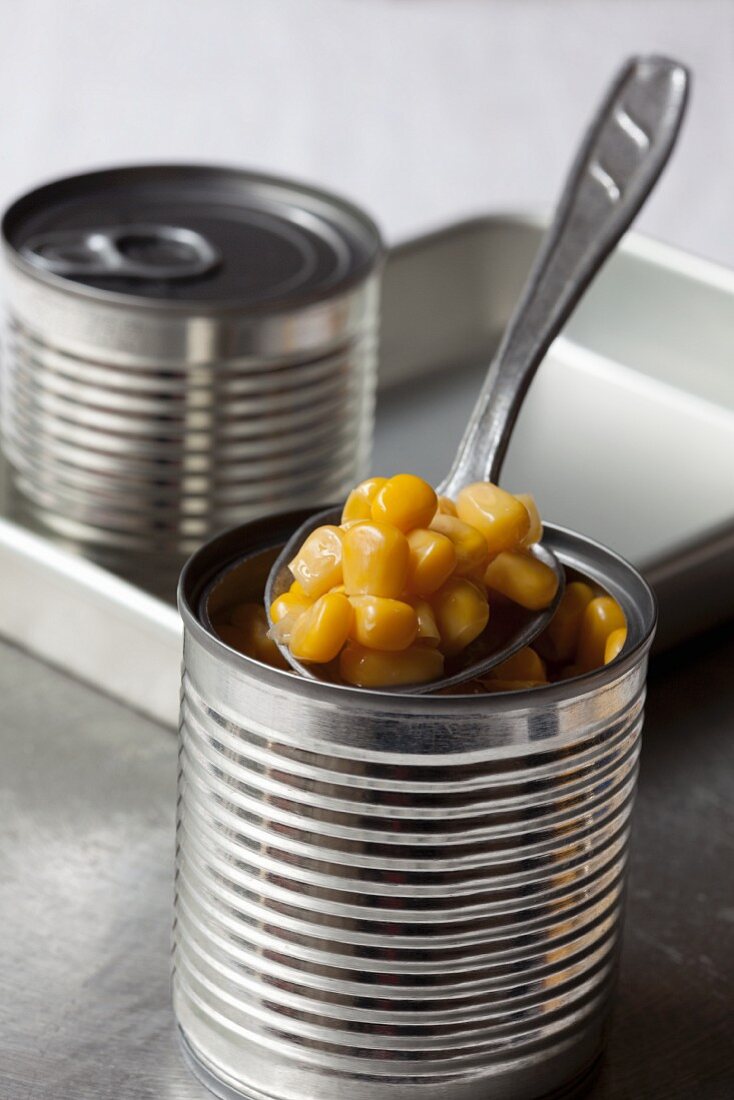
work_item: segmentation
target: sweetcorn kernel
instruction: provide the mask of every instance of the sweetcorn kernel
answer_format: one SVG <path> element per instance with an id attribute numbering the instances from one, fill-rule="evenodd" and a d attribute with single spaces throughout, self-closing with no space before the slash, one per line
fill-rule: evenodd
<path id="1" fill-rule="evenodd" d="M 453 542 L 446 536 L 436 531 L 423 528 L 416 528 L 407 535 L 410 552 L 410 556 L 407 586 L 409 592 L 419 595 L 427 596 L 436 591 L 448 578 L 456 567 L 457 555 Z"/>
<path id="2" fill-rule="evenodd" d="M 546 659 L 556 662 L 567 662 L 572 660 L 576 651 L 581 623 L 585 609 L 595 595 L 590 585 L 580 581 L 573 581 L 567 585 L 555 614 L 547 627 L 534 644 L 538 650 Z"/>
<path id="3" fill-rule="evenodd" d="M 372 477 L 359 484 L 349 495 L 343 509 L 341 520 L 342 525 L 348 522 L 356 520 L 371 520 L 371 505 L 376 494 L 387 482 L 387 478 L 381 477 Z"/>
<path id="4" fill-rule="evenodd" d="M 372 500 L 371 511 L 372 519 L 377 522 L 389 523 L 405 533 L 420 527 L 427 527 L 435 515 L 437 507 L 437 496 L 432 487 L 421 478 L 408 474 L 398 474 L 390 479 L 381 487 Z"/>
<path id="5" fill-rule="evenodd" d="M 530 526 L 527 534 L 522 541 L 522 546 L 529 546 L 541 541 L 543 534 L 543 527 L 538 507 L 533 494 L 516 494 L 516 499 L 523 504 L 527 511 L 530 519 Z"/>
<path id="6" fill-rule="evenodd" d="M 300 615 L 292 627 L 289 644 L 291 653 L 296 659 L 308 662 L 325 663 L 335 659 L 347 640 L 353 619 L 353 610 L 348 598 L 344 594 L 328 593 L 319 598 L 309 609 Z"/>
<path id="7" fill-rule="evenodd" d="M 344 534 L 337 526 L 325 525 L 314 530 L 307 538 L 289 567 L 296 581 L 300 584 L 305 595 L 312 599 L 317 598 L 342 582 L 342 545 Z"/>
<path id="8" fill-rule="evenodd" d="M 427 599 L 417 598 L 411 598 L 410 602 L 414 609 L 417 617 L 418 629 L 415 642 L 426 645 L 435 646 L 440 645 L 440 636 L 433 609 Z"/>
<path id="9" fill-rule="evenodd" d="M 523 647 L 504 661 L 490 670 L 490 678 L 505 681 L 547 682 L 545 665 L 539 655 L 531 647 Z"/>
<path id="10" fill-rule="evenodd" d="M 456 517 L 442 513 L 437 513 L 430 525 L 430 529 L 446 536 L 453 543 L 456 554 L 456 564 L 454 572 L 458 576 L 466 576 L 484 568 L 489 556 L 489 551 L 486 540 L 476 528 Z"/>
<path id="11" fill-rule="evenodd" d="M 530 517 L 524 504 L 511 494 L 488 482 L 477 482 L 463 488 L 457 497 L 456 504 L 459 518 L 478 529 L 484 535 L 491 555 L 513 549 L 520 545 L 527 536 L 530 529 Z"/>
<path id="12" fill-rule="evenodd" d="M 409 565 L 409 544 L 404 534 L 391 525 L 375 522 L 363 522 L 352 527 L 343 535 L 343 581 L 347 595 L 371 595 L 398 599 L 405 591 Z"/>
<path id="13" fill-rule="evenodd" d="M 580 626 L 576 662 L 586 671 L 602 666 L 604 662 L 606 643 L 610 634 L 622 628 L 626 628 L 626 620 L 621 608 L 613 598 L 608 596 L 600 596 L 591 600 L 585 608 Z"/>
<path id="14" fill-rule="evenodd" d="M 506 551 L 499 554 L 489 564 L 485 573 L 485 583 L 489 588 L 499 592 L 526 609 L 536 611 L 548 607 L 555 596 L 558 586 L 558 578 L 551 568 L 531 555 L 521 551 Z"/>
<path id="15" fill-rule="evenodd" d="M 437 503 L 437 512 L 440 514 L 445 514 L 458 517 L 458 515 L 455 503 L 448 497 L 439 495 Z"/>
<path id="16" fill-rule="evenodd" d="M 431 601 L 441 639 L 441 649 L 447 655 L 455 654 L 461 651 L 483 632 L 488 622 L 490 612 L 488 603 L 484 595 L 476 586 L 466 579 L 453 577 L 434 595 Z"/>
<path id="17" fill-rule="evenodd" d="M 400 652 L 382 652 L 350 643 L 345 647 L 340 656 L 339 668 L 342 679 L 352 685 L 365 688 L 392 687 L 431 682 L 442 675 L 444 660 L 438 649 L 421 646 L 413 646 Z"/>
<path id="18" fill-rule="evenodd" d="M 350 601 L 355 612 L 349 636 L 359 644 L 370 649 L 386 651 L 401 651 L 413 644 L 418 632 L 418 619 L 415 609 L 407 603 L 396 599 L 374 596 L 351 596 Z"/>
<path id="19" fill-rule="evenodd" d="M 313 601 L 304 595 L 300 595 L 290 590 L 277 597 L 272 603 L 270 609 L 270 616 L 273 623 L 277 623 L 289 615 L 298 615 L 307 610 L 312 606 Z"/>
<path id="20" fill-rule="evenodd" d="M 606 640 L 604 654 L 604 665 L 608 664 L 616 658 L 621 652 L 625 644 L 627 636 L 627 631 L 626 627 L 621 627 L 611 632 Z"/>

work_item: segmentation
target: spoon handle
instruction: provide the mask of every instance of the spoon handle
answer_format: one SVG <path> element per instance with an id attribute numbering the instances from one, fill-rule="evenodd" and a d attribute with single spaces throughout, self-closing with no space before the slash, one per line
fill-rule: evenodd
<path id="1" fill-rule="evenodd" d="M 631 58 L 620 71 L 584 138 L 565 185 L 551 227 L 539 251 L 524 290 L 492 362 L 450 472 L 439 491 L 453 497 L 465 484 L 480 480 L 497 481 L 519 410 L 536 370 L 589 283 L 642 206 L 665 165 L 675 143 L 687 102 L 689 75 L 683 64 L 655 56 Z"/>

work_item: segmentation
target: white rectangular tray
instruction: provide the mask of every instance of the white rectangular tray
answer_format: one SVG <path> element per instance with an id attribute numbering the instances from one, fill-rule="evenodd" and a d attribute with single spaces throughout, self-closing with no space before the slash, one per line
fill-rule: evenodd
<path id="1" fill-rule="evenodd" d="M 502 479 L 509 488 L 535 491 L 544 515 L 608 543 L 640 567 L 656 587 L 661 609 L 658 648 L 666 647 L 734 614 L 734 369 L 730 368 L 734 312 L 734 273 L 631 234 L 610 261 L 541 368 L 520 419 Z M 412 468 L 436 480 L 445 471 L 490 356 L 518 294 L 543 230 L 541 219 L 519 216 L 477 218 L 397 247 L 390 255 L 385 277 L 379 402 L 373 468 L 376 473 Z M 168 725 L 177 721 L 181 629 L 175 609 L 28 531 L 8 517 L 0 518 L 0 634 Z M 5 471 L 0 468 L 0 513 L 2 509 Z"/>

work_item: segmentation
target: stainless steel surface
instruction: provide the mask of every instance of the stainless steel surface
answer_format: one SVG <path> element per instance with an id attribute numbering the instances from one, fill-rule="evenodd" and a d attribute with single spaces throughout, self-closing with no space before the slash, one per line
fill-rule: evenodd
<path id="1" fill-rule="evenodd" d="M 675 144 L 687 104 L 689 77 L 682 64 L 654 56 L 629 60 L 615 78 L 580 145 L 558 203 L 555 217 L 534 261 L 526 285 L 504 333 L 449 474 L 438 491 L 453 498 L 465 484 L 481 480 L 498 481 L 520 407 L 538 367 L 594 277 L 645 202 L 665 166 Z"/>
<path id="2" fill-rule="evenodd" d="M 2 443 L 30 521 L 111 569 L 171 597 L 184 558 L 215 531 L 271 510 L 342 494 L 365 470 L 371 443 L 376 362 L 379 234 L 369 219 L 341 200 L 289 182 L 222 169 L 152 168 L 118 170 L 60 181 L 19 200 L 4 218 L 11 323 L 3 373 Z M 160 225 L 140 229 L 145 214 L 168 213 L 167 196 L 172 210 L 222 253 L 222 262 L 185 279 L 161 280 L 157 252 L 183 244 L 163 237 Z M 93 257 L 84 275 L 61 277 L 47 259 L 59 257 L 58 225 L 90 236 L 113 237 L 150 276 L 130 278 L 129 264 L 100 273 Z M 65 255 L 79 265 L 82 244 L 67 244 Z M 263 237 L 270 243 L 265 263 Z M 180 235 L 187 225 L 166 231 Z"/>
<path id="3" fill-rule="evenodd" d="M 558 581 L 556 593 L 551 603 L 540 612 L 523 612 L 522 620 L 509 641 L 494 649 L 491 655 L 479 660 L 472 660 L 463 653 L 452 659 L 452 673 L 428 683 L 409 685 L 393 688 L 395 692 L 415 695 L 433 693 L 443 688 L 456 686 L 470 678 L 481 676 L 531 642 L 545 629 L 555 613 L 565 590 L 565 574 L 563 568 L 545 544 L 531 546 L 527 551 L 554 571 Z M 321 510 L 307 519 L 291 534 L 274 561 L 265 586 L 264 600 L 271 628 L 273 623 L 270 611 L 273 601 L 288 590 L 294 579 L 288 566 L 310 533 L 322 525 L 337 525 L 341 522 L 342 506 L 331 509 Z M 327 683 L 334 682 L 327 666 L 304 663 L 293 656 L 287 644 L 277 641 L 278 648 L 291 667 L 303 677 Z"/>
<path id="4" fill-rule="evenodd" d="M 655 649 L 666 648 L 734 615 L 734 528 L 731 487 L 734 458 L 734 375 L 731 370 L 731 333 L 734 326 L 734 273 L 630 232 L 615 252 L 547 357 L 524 405 L 506 463 L 506 482 L 517 490 L 533 487 L 546 515 L 613 545 L 659 587 L 660 618 Z M 374 473 L 390 474 L 407 464 L 437 479 L 446 468 L 486 366 L 510 314 L 543 235 L 543 219 L 519 215 L 478 218 L 404 244 L 391 251 L 384 274 L 382 343 Z M 125 702 L 135 681 L 135 706 L 174 727 L 177 723 L 181 625 L 174 610 L 48 542 L 17 508 L 0 455 L 0 568 L 5 579 L 0 607 L 0 633 Z M 140 652 L 133 677 L 122 676 L 120 654 Z M 702 482 L 689 460 L 695 451 L 708 470 Z M 69 644 L 65 623 L 74 623 L 74 645 Z"/>
<path id="5" fill-rule="evenodd" d="M 532 266 L 528 279 L 490 366 L 448 474 L 437 487 L 437 493 L 455 499 L 463 487 L 478 480 L 498 483 L 514 426 L 535 373 L 581 297 L 650 194 L 672 152 L 686 108 L 689 78 L 686 69 L 679 63 L 650 56 L 628 60 L 614 80 L 581 143 L 561 195 L 553 221 Z M 563 571 L 546 547 L 531 550 L 555 572 L 558 583 L 555 601 L 547 608 L 527 617 L 521 630 L 490 657 L 478 662 L 467 661 L 462 669 L 428 684 L 407 686 L 404 690 L 414 694 L 436 691 L 485 673 L 534 640 L 546 628 L 563 595 Z M 310 533 L 320 525 L 340 523 L 340 509 L 326 509 L 293 533 L 273 565 L 264 596 L 269 620 L 272 601 L 291 585 L 289 565 Z M 302 676 L 323 679 L 320 668 L 295 659 L 288 645 L 277 643 L 283 656 Z"/>
<path id="6" fill-rule="evenodd" d="M 174 949 L 174 1010 L 193 1056 L 226 1085 L 250 1097 L 333 1100 L 349 1097 L 538 1098 L 573 1082 L 599 1054 L 616 968 L 630 817 L 635 788 L 647 659 L 655 621 L 654 598 L 640 577 L 607 550 L 571 534 L 549 527 L 547 541 L 564 565 L 583 570 L 619 600 L 627 617 L 629 650 L 615 663 L 574 681 L 505 696 L 405 696 L 326 685 L 269 668 L 228 649 L 202 623 L 243 588 L 248 568 L 240 554 L 274 548 L 299 518 L 293 514 L 258 522 L 218 537 L 192 557 L 181 579 L 180 604 L 185 630 L 180 749 Z"/>
<path id="7" fill-rule="evenodd" d="M 181 1058 L 170 1003 L 170 920 L 177 745 L 169 731 L 0 641 L 0 693 L 2 700 L 0 791 L 0 1094 L 4 1100 L 210 1100 L 210 1093 L 192 1075 Z M 590 1094 L 593 1100 L 730 1100 L 734 1081 L 734 1053 L 730 1038 L 734 974 L 734 928 L 729 857 L 734 839 L 734 807 L 731 800 L 734 637 L 728 628 L 653 663 L 648 693 L 639 791 L 636 803 L 618 997 L 600 1075 Z"/>

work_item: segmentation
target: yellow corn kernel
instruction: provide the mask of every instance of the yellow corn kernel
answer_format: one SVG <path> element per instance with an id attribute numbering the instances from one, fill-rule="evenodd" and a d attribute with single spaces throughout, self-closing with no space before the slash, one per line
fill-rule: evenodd
<path id="1" fill-rule="evenodd" d="M 533 494 L 516 494 L 516 499 L 523 504 L 527 511 L 530 518 L 530 526 L 527 534 L 522 542 L 522 546 L 529 546 L 541 541 L 543 534 L 543 527 L 538 507 Z"/>
<path id="2" fill-rule="evenodd" d="M 305 591 L 299 581 L 294 580 L 290 586 L 289 591 L 293 596 L 309 599 L 307 596 Z"/>
<path id="3" fill-rule="evenodd" d="M 313 601 L 304 595 L 300 595 L 292 591 L 288 591 L 276 598 L 271 605 L 270 610 L 270 616 L 273 623 L 277 623 L 287 616 L 298 615 L 307 610 L 312 606 Z"/>
<path id="4" fill-rule="evenodd" d="M 400 600 L 371 596 L 350 596 L 354 615 L 349 637 L 362 646 L 372 649 L 392 652 L 406 649 L 415 641 L 418 630 L 418 621 L 415 609 L 407 603 Z"/>
<path id="5" fill-rule="evenodd" d="M 320 597 L 308 610 L 301 614 L 292 627 L 289 645 L 291 653 L 295 658 L 306 662 L 325 663 L 335 659 L 347 640 L 353 622 L 353 610 L 348 598 L 343 594 L 329 593 Z"/>
<path id="6" fill-rule="evenodd" d="M 219 627 L 217 631 L 227 644 L 254 659 L 281 669 L 289 667 L 275 643 L 268 635 L 269 627 L 264 605 L 248 603 L 237 606 L 229 613 L 230 623 Z"/>
<path id="7" fill-rule="evenodd" d="M 458 517 L 458 515 L 455 503 L 448 497 L 443 496 L 439 496 L 437 503 L 437 509 L 438 513 Z"/>
<path id="8" fill-rule="evenodd" d="M 625 644 L 627 637 L 627 631 L 626 627 L 621 627 L 611 632 L 606 640 L 604 654 L 604 664 L 608 664 L 616 658 L 621 652 Z"/>
<path id="9" fill-rule="evenodd" d="M 446 536 L 453 543 L 456 554 L 456 565 L 454 571 L 457 576 L 465 576 L 483 569 L 490 555 L 486 540 L 476 528 L 456 517 L 438 512 L 430 525 L 430 529 Z"/>
<path id="10" fill-rule="evenodd" d="M 437 496 L 432 487 L 421 478 L 408 474 L 400 474 L 391 478 L 381 487 L 372 500 L 371 511 L 372 519 L 377 522 L 389 523 L 406 533 L 416 528 L 427 528 L 437 511 Z"/>
<path id="11" fill-rule="evenodd" d="M 524 647 L 498 665 L 491 669 L 489 674 L 491 678 L 506 681 L 524 681 L 545 682 L 547 678 L 545 666 L 540 656 L 531 647 Z"/>
<path id="12" fill-rule="evenodd" d="M 457 654 L 484 631 L 489 619 L 489 605 L 484 595 L 476 586 L 466 579 L 453 577 L 433 597 L 431 601 L 441 639 L 441 649 L 447 655 Z"/>
<path id="13" fill-rule="evenodd" d="M 342 583 L 343 533 L 337 526 L 327 525 L 315 529 L 307 538 L 289 567 L 296 581 L 299 582 L 305 595 L 312 599 L 316 599 L 338 584 Z"/>
<path id="14" fill-rule="evenodd" d="M 340 656 L 340 674 L 344 681 L 355 686 L 367 688 L 392 687 L 429 682 L 438 678 L 443 674 L 443 656 L 437 649 L 421 646 L 413 646 L 401 652 L 382 652 L 350 643 L 343 650 Z"/>
<path id="15" fill-rule="evenodd" d="M 558 578 L 551 568 L 531 555 L 520 551 L 506 551 L 499 554 L 489 564 L 485 573 L 485 582 L 488 588 L 499 592 L 524 608 L 534 611 L 540 610 L 548 606 L 555 596 L 558 586 Z"/>
<path id="16" fill-rule="evenodd" d="M 419 598 L 411 598 L 410 602 L 414 609 L 417 617 L 418 628 L 416 638 L 416 643 L 437 647 L 440 643 L 440 636 L 433 609 L 427 600 Z"/>
<path id="17" fill-rule="evenodd" d="M 507 550 L 512 550 L 522 544 L 530 529 L 530 517 L 524 504 L 511 494 L 488 482 L 479 482 L 468 485 L 461 490 L 456 501 L 459 518 L 477 528 L 484 536 L 487 542 L 490 554 L 494 555 Z"/>
<path id="18" fill-rule="evenodd" d="M 410 551 L 406 536 L 394 526 L 376 522 L 362 522 L 352 527 L 344 534 L 343 553 L 343 581 L 347 595 L 372 595 L 398 599 L 405 591 L 408 573 Z"/>
<path id="19" fill-rule="evenodd" d="M 554 662 L 567 662 L 572 660 L 576 652 L 580 627 L 585 609 L 594 597 L 594 592 L 589 584 L 575 580 L 567 585 L 558 607 L 550 623 L 534 644 L 543 657 Z"/>
<path id="20" fill-rule="evenodd" d="M 381 477 L 373 477 L 364 481 L 351 491 L 344 506 L 341 519 L 342 525 L 351 521 L 371 519 L 371 505 L 376 494 L 387 482 L 387 478 Z"/>
<path id="21" fill-rule="evenodd" d="M 576 662 L 586 671 L 600 667 L 604 664 L 605 648 L 608 637 L 613 632 L 626 627 L 625 617 L 620 606 L 611 596 L 600 596 L 591 600 L 585 608 L 580 626 Z"/>
<path id="22" fill-rule="evenodd" d="M 407 586 L 408 591 L 417 595 L 427 596 L 438 590 L 453 572 L 457 562 L 457 555 L 453 542 L 446 536 L 437 531 L 417 527 L 407 535 L 410 552 L 409 568 Z"/>

